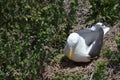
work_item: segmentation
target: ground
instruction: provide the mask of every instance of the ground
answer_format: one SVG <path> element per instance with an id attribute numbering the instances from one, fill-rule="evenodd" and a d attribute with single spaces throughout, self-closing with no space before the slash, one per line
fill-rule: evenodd
<path id="1" fill-rule="evenodd" d="M 110 27 L 110 31 L 108 32 L 104 38 L 104 44 L 102 48 L 100 57 L 97 59 L 90 61 L 92 62 L 84 63 L 76 63 L 66 58 L 62 52 L 61 53 L 61 54 L 56 57 L 56 58 L 60 56 L 61 58 L 57 61 L 51 61 L 50 63 L 46 64 L 45 65 L 45 70 L 43 74 L 43 76 L 44 80 L 48 80 L 54 77 L 59 77 L 57 76 L 61 74 L 63 75 L 72 74 L 76 74 L 87 75 L 88 78 L 84 79 L 87 80 L 94 80 L 92 79 L 94 74 L 94 73 L 96 69 L 96 62 L 100 62 L 99 61 L 103 62 L 108 63 L 108 61 L 105 55 L 104 56 L 104 51 L 107 47 L 108 48 L 112 51 L 115 52 L 113 51 L 117 52 L 118 51 L 117 49 L 117 45 L 115 41 L 115 40 L 120 33 L 120 22 L 115 22 L 117 23 L 113 26 L 107 25 Z M 75 25 L 71 31 L 72 32 L 77 31 L 75 30 L 81 29 L 87 27 L 87 23 L 85 22 L 86 16 L 87 14 L 88 16 L 88 11 L 90 7 L 89 3 L 85 0 L 77 0 L 79 1 L 79 5 L 78 16 L 77 18 L 78 24 Z M 107 80 L 120 80 L 120 67 L 118 64 L 118 67 L 114 67 L 114 65 L 109 66 L 108 64 L 107 69 L 108 73 L 107 78 Z M 72 80 L 69 76 L 68 80 Z M 82 5 L 80 4 L 84 4 L 84 6 Z"/>

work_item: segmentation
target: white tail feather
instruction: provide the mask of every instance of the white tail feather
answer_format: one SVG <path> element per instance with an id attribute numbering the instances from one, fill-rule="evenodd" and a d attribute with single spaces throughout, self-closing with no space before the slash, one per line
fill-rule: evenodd
<path id="1" fill-rule="evenodd" d="M 97 23 L 93 26 L 92 25 L 91 30 L 94 30 L 92 31 L 96 30 L 96 26 L 97 28 L 98 26 L 102 28 L 104 32 L 104 36 L 110 29 L 110 28 L 104 25 L 102 24 L 104 23 L 99 22 Z"/>
<path id="2" fill-rule="evenodd" d="M 104 32 L 104 36 L 110 29 L 111 28 L 104 26 L 106 25 L 102 26 L 101 26 Z"/>

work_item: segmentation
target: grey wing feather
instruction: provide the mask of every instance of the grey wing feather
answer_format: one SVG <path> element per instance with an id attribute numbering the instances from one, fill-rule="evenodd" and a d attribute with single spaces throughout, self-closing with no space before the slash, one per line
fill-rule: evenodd
<path id="1" fill-rule="evenodd" d="M 102 29 L 100 28 L 94 31 L 88 29 L 86 30 L 81 30 L 77 32 L 77 33 L 85 39 L 85 43 L 89 46 L 95 41 L 95 43 L 92 47 L 89 53 L 90 56 L 92 57 L 99 56 L 101 48 L 103 43 L 103 39 L 104 33 Z"/>
<path id="2" fill-rule="evenodd" d="M 85 40 L 86 45 L 90 46 L 96 39 L 98 34 L 96 31 L 92 31 L 87 29 L 88 30 L 81 30 L 77 32 L 80 36 L 82 36 Z"/>
<path id="3" fill-rule="evenodd" d="M 89 53 L 89 54 L 92 58 L 100 55 L 100 51 L 102 47 L 103 43 L 103 38 L 104 34 L 103 30 L 101 30 L 97 33 L 99 33 L 96 39 L 96 41 L 94 45 L 92 47 Z"/>

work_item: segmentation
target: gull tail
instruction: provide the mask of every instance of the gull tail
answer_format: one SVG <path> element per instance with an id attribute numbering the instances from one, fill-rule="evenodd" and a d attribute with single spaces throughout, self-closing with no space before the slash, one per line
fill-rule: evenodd
<path id="1" fill-rule="evenodd" d="M 104 35 L 111 29 L 103 24 L 104 23 L 99 22 L 95 24 L 98 25 L 103 29 L 104 33 Z"/>
<path id="2" fill-rule="evenodd" d="M 91 30 L 95 30 L 97 26 L 98 27 L 101 27 L 103 29 L 104 33 L 104 35 L 111 29 L 103 24 L 104 23 L 99 22 L 97 23 L 93 26 L 92 25 Z"/>
<path id="3" fill-rule="evenodd" d="M 103 32 L 104 30 L 104 36 L 110 29 L 110 28 L 104 25 L 103 27 L 102 25 Z"/>

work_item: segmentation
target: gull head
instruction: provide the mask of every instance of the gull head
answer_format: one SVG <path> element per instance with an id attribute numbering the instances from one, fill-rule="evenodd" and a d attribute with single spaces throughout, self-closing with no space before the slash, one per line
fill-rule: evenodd
<path id="1" fill-rule="evenodd" d="M 74 47 L 78 42 L 79 40 L 79 35 L 76 33 L 72 33 L 68 36 L 67 43 L 68 43 L 70 47 Z"/>

